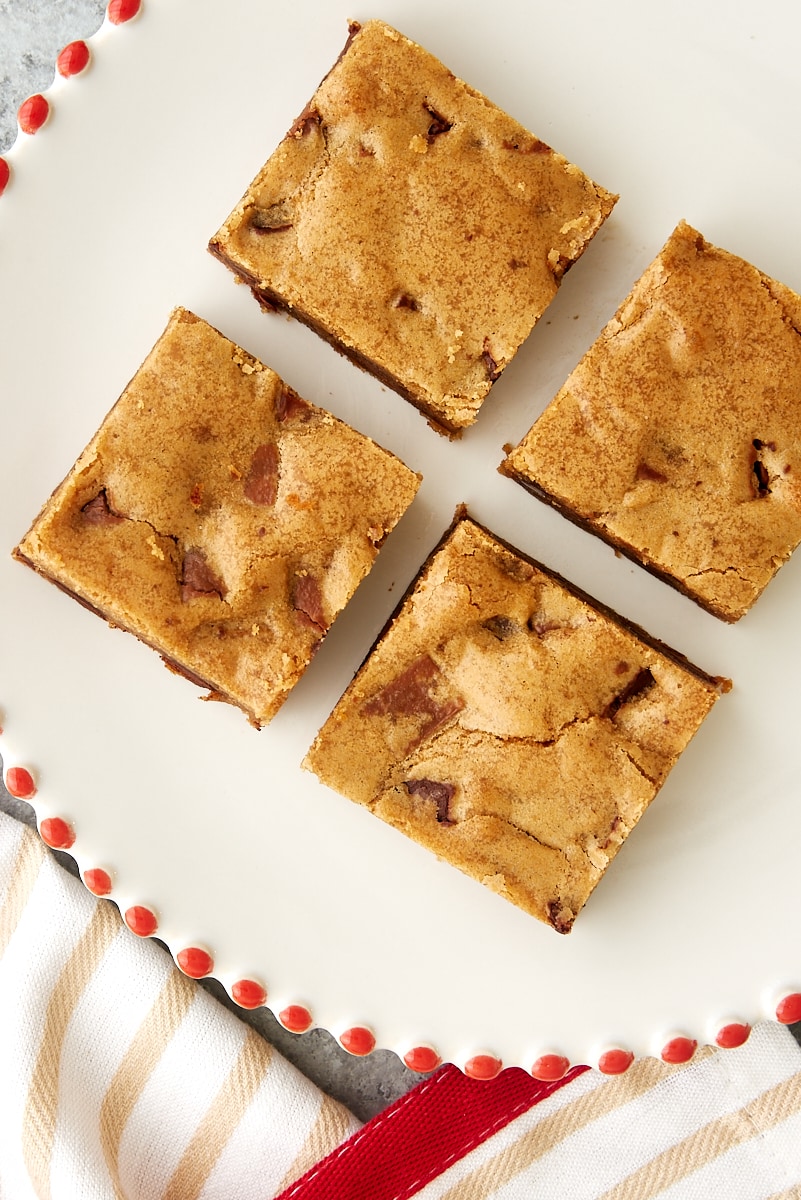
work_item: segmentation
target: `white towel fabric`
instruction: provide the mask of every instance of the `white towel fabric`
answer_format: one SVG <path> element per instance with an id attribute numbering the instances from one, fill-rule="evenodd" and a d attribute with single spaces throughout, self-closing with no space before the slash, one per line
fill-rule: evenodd
<path id="1" fill-rule="evenodd" d="M 354 1116 L 315 1087 L 263 1040 L 176 968 L 160 948 L 129 933 L 112 903 L 96 899 L 55 862 L 33 830 L 0 813 L 0 1200 L 250 1200 L 275 1196 L 361 1127 Z"/>

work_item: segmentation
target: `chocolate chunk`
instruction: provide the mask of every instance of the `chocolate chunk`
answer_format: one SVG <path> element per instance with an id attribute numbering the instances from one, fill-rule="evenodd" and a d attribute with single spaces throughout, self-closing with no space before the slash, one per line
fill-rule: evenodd
<path id="1" fill-rule="evenodd" d="M 274 407 L 276 419 L 282 423 L 293 419 L 308 420 L 312 412 L 310 405 L 304 400 L 291 388 L 283 383 L 276 397 Z"/>
<path id="2" fill-rule="evenodd" d="M 756 481 L 757 493 L 760 497 L 767 496 L 771 491 L 769 484 L 770 482 L 770 477 L 767 469 L 762 461 L 758 459 L 753 463 L 753 470 Z"/>
<path id="3" fill-rule="evenodd" d="M 666 475 L 644 462 L 640 462 L 636 468 L 635 477 L 638 481 L 651 481 L 663 483 L 669 482 Z"/>
<path id="4" fill-rule="evenodd" d="M 126 519 L 114 512 L 109 505 L 106 489 L 101 489 L 97 496 L 80 509 L 87 524 L 98 526 L 103 525 L 117 525 Z"/>
<path id="5" fill-rule="evenodd" d="M 307 105 L 292 125 L 287 136 L 291 136 L 297 138 L 301 138 L 305 136 L 315 128 L 320 126 L 322 121 L 320 113 L 310 105 Z"/>
<path id="6" fill-rule="evenodd" d="M 775 452 L 775 443 L 767 443 L 756 437 L 752 443 L 754 450 L 751 455 L 755 489 L 758 498 L 765 497 L 771 493 L 769 472 L 763 461 L 757 455 L 763 448 Z"/>
<path id="7" fill-rule="evenodd" d="M 505 641 L 521 628 L 517 622 L 510 618 L 502 615 L 495 615 L 482 622 L 483 627 L 491 633 L 500 641 Z"/>
<path id="8" fill-rule="evenodd" d="M 419 311 L 419 305 L 415 299 L 406 293 L 402 293 L 394 300 L 394 308 L 405 308 L 414 311 Z"/>
<path id="9" fill-rule="evenodd" d="M 556 620 L 547 618 L 542 613 L 536 613 L 529 617 L 527 622 L 528 628 L 540 638 L 544 637 L 548 633 L 553 632 L 562 628 L 562 623 Z"/>
<path id="10" fill-rule="evenodd" d="M 455 791 L 455 785 L 426 779 L 406 780 L 405 785 L 410 795 L 417 796 L 424 800 L 433 802 L 436 807 L 436 819 L 441 824 L 451 826 L 457 823 L 449 817 L 449 805 Z"/>
<path id="11" fill-rule="evenodd" d="M 295 575 L 292 591 L 292 607 L 304 616 L 313 625 L 324 633 L 328 627 L 323 608 L 322 593 L 318 582 L 312 575 L 306 574 Z"/>
<path id="12" fill-rule="evenodd" d="M 180 586 L 181 600 L 185 602 L 201 597 L 209 598 L 215 596 L 222 601 L 225 591 L 225 585 L 214 573 L 209 565 L 203 552 L 197 549 L 189 549 L 184 556 Z"/>
<path id="13" fill-rule="evenodd" d="M 250 228 L 259 233 L 272 233 L 284 231 L 290 229 L 293 223 L 291 210 L 286 202 L 282 201 L 265 208 L 255 208 L 251 211 L 249 222 Z"/>
<path id="14" fill-rule="evenodd" d="M 484 338 L 482 358 L 485 364 L 490 381 L 494 383 L 500 376 L 502 369 L 498 365 L 491 352 L 489 346 L 489 338 Z"/>
<path id="15" fill-rule="evenodd" d="M 273 443 L 259 445 L 253 453 L 248 473 L 243 486 L 244 496 L 254 504 L 271 506 L 275 504 L 278 489 L 279 455 L 277 446 Z"/>
<path id="16" fill-rule="evenodd" d="M 429 655 L 423 655 L 387 684 L 365 703 L 361 711 L 368 715 L 419 716 L 426 717 L 416 744 L 430 736 L 464 707 L 464 700 L 458 696 L 439 699 L 433 693 L 445 683 L 440 669 Z"/>
<path id="17" fill-rule="evenodd" d="M 427 132 L 427 141 L 431 144 L 435 138 L 449 131 L 453 128 L 453 122 L 449 122 L 445 117 L 436 110 L 426 101 L 424 101 L 424 107 L 432 119 Z"/>
<path id="18" fill-rule="evenodd" d="M 626 704 L 638 698 L 652 688 L 656 682 L 650 668 L 642 668 L 637 673 L 622 690 L 610 702 L 603 715 L 612 720 L 616 713 Z"/>
<path id="19" fill-rule="evenodd" d="M 562 934 L 568 934 L 571 930 L 575 919 L 575 915 L 570 908 L 556 901 L 552 901 L 548 903 L 547 910 L 548 919 L 550 923 L 556 931 Z"/>

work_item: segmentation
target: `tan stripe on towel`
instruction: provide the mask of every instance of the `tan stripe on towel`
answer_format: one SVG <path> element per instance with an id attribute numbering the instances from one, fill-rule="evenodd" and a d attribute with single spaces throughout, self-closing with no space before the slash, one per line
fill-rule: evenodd
<path id="1" fill-rule="evenodd" d="M 196 987 L 177 969 L 173 968 L 147 1016 L 143 1021 L 120 1064 L 102 1102 L 100 1114 L 100 1138 L 104 1156 L 117 1197 L 124 1198 L 119 1177 L 119 1146 L 125 1126 L 144 1087 L 196 997 Z"/>
<path id="2" fill-rule="evenodd" d="M 347 1134 L 351 1132 L 352 1118 L 347 1109 L 326 1095 L 322 1100 L 321 1106 L 316 1120 L 294 1160 L 275 1190 L 275 1194 L 279 1195 L 287 1188 L 303 1176 L 307 1171 L 344 1141 Z"/>
<path id="3" fill-rule="evenodd" d="M 801 1184 L 796 1184 L 787 1189 L 783 1190 L 779 1193 L 775 1193 L 766 1199 L 769 1200 L 801 1200 Z"/>
<path id="4" fill-rule="evenodd" d="M 3 904 L 0 908 L 0 958 L 2 957 L 18 924 L 34 886 L 46 852 L 43 843 L 36 834 L 25 826 L 20 826 L 22 834 L 13 867 L 10 881 Z"/>
<path id="5" fill-rule="evenodd" d="M 801 1071 L 767 1090 L 738 1110 L 718 1117 L 659 1155 L 602 1195 L 598 1200 L 645 1200 L 656 1195 L 733 1148 L 748 1141 L 781 1122 L 801 1107 Z"/>
<path id="6" fill-rule="evenodd" d="M 40 1200 L 47 1200 L 50 1196 L 50 1172 L 57 1117 L 60 1067 L 64 1039 L 68 1025 L 82 994 L 111 944 L 121 931 L 118 915 L 109 903 L 99 901 L 88 924 L 65 963 L 51 993 L 46 1012 L 39 1050 L 29 1086 L 22 1123 L 22 1148 L 25 1163 L 35 1191 Z"/>
<path id="7" fill-rule="evenodd" d="M 483 1200 L 525 1170 L 538 1159 L 543 1157 L 563 1140 L 606 1114 L 640 1096 L 662 1081 L 672 1070 L 654 1058 L 642 1058 L 633 1064 L 622 1078 L 613 1078 L 570 1102 L 521 1134 L 517 1140 L 456 1184 L 439 1200 Z"/>
<path id="8" fill-rule="evenodd" d="M 271 1046 L 252 1030 L 248 1030 L 240 1052 L 229 1074 L 196 1130 L 174 1172 L 164 1194 L 163 1200 L 196 1200 L 219 1157 L 247 1111 L 268 1072 L 273 1052 Z"/>

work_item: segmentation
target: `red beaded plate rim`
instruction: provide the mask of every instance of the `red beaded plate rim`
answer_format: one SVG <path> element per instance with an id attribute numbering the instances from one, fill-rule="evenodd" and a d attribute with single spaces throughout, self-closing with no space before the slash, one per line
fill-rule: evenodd
<path id="1" fill-rule="evenodd" d="M 114 872 L 106 865 L 93 865 L 80 868 L 80 877 L 92 895 L 108 898 L 117 903 L 123 923 L 138 937 L 160 936 L 159 913 L 145 902 L 122 903 L 114 894 Z M 40 808 L 37 812 L 37 829 L 42 840 L 50 849 L 74 852 L 78 838 L 74 824 L 66 817 Z M 39 794 L 36 768 L 19 762 L 4 748 L 4 780 L 9 794 L 32 804 L 36 811 Z M 190 978 L 200 979 L 215 973 L 214 951 L 200 941 L 171 950 L 179 968 Z M 700 1041 L 687 1033 L 675 1031 L 658 1038 L 653 1055 L 667 1064 L 676 1065 L 692 1062 Z M 763 1014 L 786 1026 L 801 1021 L 801 988 L 787 987 L 775 990 L 766 1001 Z M 731 1016 L 720 1019 L 711 1029 L 706 1043 L 724 1050 L 742 1046 L 751 1034 L 751 1024 L 743 1018 Z M 367 1023 L 357 1022 L 342 1028 L 335 1036 L 340 1046 L 355 1057 L 368 1057 L 380 1044 L 375 1031 Z M 507 1065 L 489 1049 L 469 1049 L 457 1063 L 468 1077 L 478 1080 L 490 1080 L 497 1077 Z M 424 1039 L 394 1050 L 409 1070 L 424 1075 L 435 1071 L 443 1061 L 435 1046 Z M 243 974 L 227 984 L 227 991 L 238 1006 L 248 1011 L 268 1005 L 268 989 L 264 982 Z M 560 1079 L 574 1066 L 558 1049 L 544 1048 L 532 1055 L 527 1069 L 534 1078 L 551 1081 Z M 275 1016 L 285 1029 L 299 1035 L 315 1027 L 312 1008 L 304 1002 L 287 1000 L 274 1003 Z M 598 1049 L 590 1065 L 605 1075 L 623 1075 L 637 1058 L 633 1052 L 623 1045 L 609 1044 Z M 0 728 L 0 746 L 4 741 Z"/>

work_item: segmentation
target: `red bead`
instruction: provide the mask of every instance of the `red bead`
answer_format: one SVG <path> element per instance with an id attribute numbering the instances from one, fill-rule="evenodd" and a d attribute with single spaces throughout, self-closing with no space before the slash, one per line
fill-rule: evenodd
<path id="1" fill-rule="evenodd" d="M 737 1048 L 746 1042 L 751 1032 L 751 1027 L 748 1023 L 731 1022 L 720 1027 L 715 1037 L 715 1041 L 718 1046 L 725 1049 Z"/>
<path id="2" fill-rule="evenodd" d="M 697 1049 L 697 1041 L 682 1035 L 670 1039 L 662 1048 L 661 1057 L 664 1062 L 675 1065 L 687 1063 L 694 1055 Z"/>
<path id="3" fill-rule="evenodd" d="M 232 997 L 239 1006 L 248 1009 L 255 1009 L 264 1005 L 267 998 L 267 991 L 261 984 L 254 980 L 243 979 L 234 983 L 231 990 Z"/>
<path id="4" fill-rule="evenodd" d="M 610 1048 L 601 1054 L 598 1061 L 598 1071 L 608 1075 L 618 1075 L 624 1073 L 631 1065 L 634 1060 L 634 1054 L 630 1051 L 620 1048 Z"/>
<path id="5" fill-rule="evenodd" d="M 8 792 L 13 796 L 20 799 L 28 800 L 35 796 L 37 789 L 32 774 L 24 767 L 12 767 L 7 770 L 5 781 Z"/>
<path id="6" fill-rule="evenodd" d="M 127 909 L 124 914 L 125 923 L 132 932 L 141 937 L 148 937 L 153 935 L 158 927 L 158 923 L 155 913 L 145 906 L 136 905 Z"/>
<path id="7" fill-rule="evenodd" d="M 503 1065 L 501 1059 L 489 1054 L 477 1054 L 469 1059 L 464 1066 L 464 1072 L 468 1077 L 478 1080 L 491 1080 L 497 1077 L 501 1072 Z"/>
<path id="8" fill-rule="evenodd" d="M 540 1056 L 534 1063 L 531 1069 L 532 1076 L 536 1079 L 547 1082 L 556 1081 L 564 1077 L 569 1067 L 569 1060 L 561 1055 L 549 1053 Z"/>
<path id="9" fill-rule="evenodd" d="M 429 1073 L 437 1068 L 442 1061 L 440 1056 L 433 1047 L 422 1045 L 410 1049 L 403 1057 L 404 1064 L 411 1070 L 417 1073 Z"/>
<path id="10" fill-rule="evenodd" d="M 786 1025 L 793 1024 L 801 1021 L 801 993 L 791 993 L 784 996 L 778 1003 L 776 1009 L 776 1019 L 781 1023 Z"/>
<path id="11" fill-rule="evenodd" d="M 367 1056 L 375 1049 L 376 1040 L 371 1030 L 365 1027 L 355 1026 L 344 1031 L 340 1036 L 339 1040 L 344 1049 L 354 1056 Z"/>
<path id="12" fill-rule="evenodd" d="M 279 1021 L 288 1031 L 299 1034 L 307 1031 L 312 1026 L 312 1016 L 308 1009 L 301 1005 L 294 1004 L 286 1007 L 278 1014 Z"/>
<path id="13" fill-rule="evenodd" d="M 105 896 L 109 894 L 112 889 L 112 880 L 110 874 L 102 868 L 93 868 L 85 871 L 83 875 L 83 880 L 85 885 L 89 891 L 98 896 Z"/>
<path id="14" fill-rule="evenodd" d="M 141 0 L 109 0 L 107 8 L 107 15 L 110 22 L 117 25 L 127 22 L 137 15 L 141 7 Z"/>
<path id="15" fill-rule="evenodd" d="M 3 194 L 8 184 L 10 177 L 10 168 L 7 162 L 4 158 L 0 157 L 0 196 Z"/>
<path id="16" fill-rule="evenodd" d="M 212 972 L 214 965 L 211 955 L 206 951 L 198 947 L 189 947 L 180 951 L 177 956 L 177 961 L 180 968 L 188 977 L 198 979 L 208 975 Z"/>
<path id="17" fill-rule="evenodd" d="M 37 93 L 27 99 L 20 107 L 18 111 L 18 122 L 21 130 L 27 134 L 34 134 L 45 124 L 50 112 L 49 103 L 43 95 Z"/>
<path id="18" fill-rule="evenodd" d="M 43 819 L 39 827 L 40 836 L 47 845 L 54 849 L 68 850 L 75 842 L 75 832 L 64 819 L 57 817 Z"/>
<path id="19" fill-rule="evenodd" d="M 57 70 L 61 76 L 67 78 L 78 74 L 85 70 L 90 60 L 90 51 L 86 41 L 78 40 L 70 43 L 61 50 L 56 61 Z"/>

